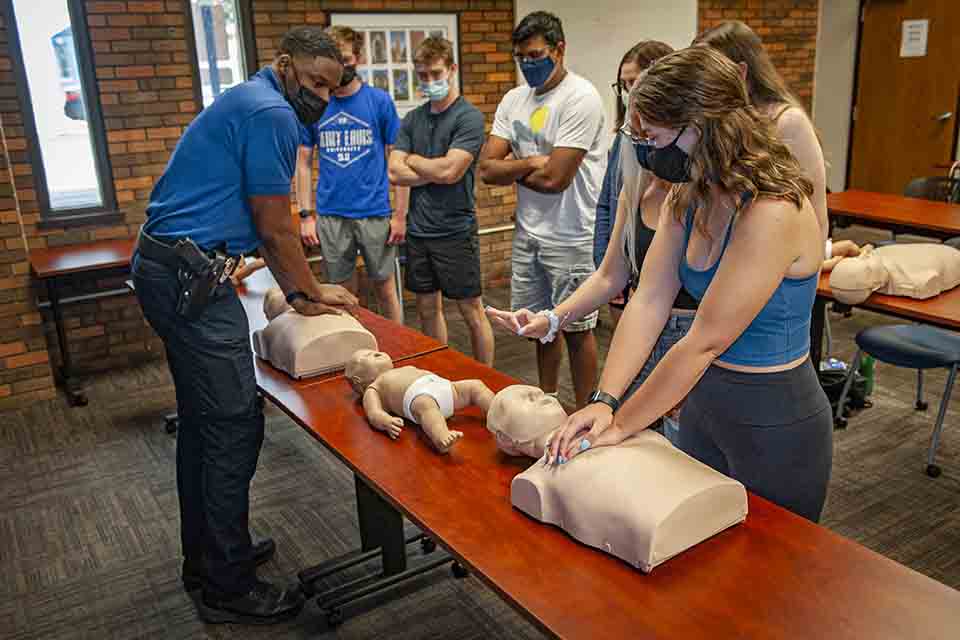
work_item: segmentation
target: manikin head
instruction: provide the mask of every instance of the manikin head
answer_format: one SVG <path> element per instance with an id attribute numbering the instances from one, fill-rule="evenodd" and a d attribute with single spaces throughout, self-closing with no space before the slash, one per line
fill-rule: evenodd
<path id="1" fill-rule="evenodd" d="M 498 448 L 507 455 L 517 456 L 521 455 L 536 458 L 542 456 L 549 435 L 563 424 L 568 416 L 556 398 L 546 394 L 539 388 L 527 385 L 512 385 L 497 393 L 488 411 L 486 426 L 495 436 Z"/>
<path id="2" fill-rule="evenodd" d="M 263 310 L 268 322 L 292 308 L 286 301 L 285 297 L 282 291 L 279 287 L 272 287 L 266 294 L 264 298 Z"/>
<path id="3" fill-rule="evenodd" d="M 356 393 L 362 393 L 382 374 L 393 369 L 393 362 L 389 355 L 383 352 L 366 349 L 362 349 L 355 352 L 348 361 L 345 368 L 345 375 Z"/>
<path id="4" fill-rule="evenodd" d="M 880 256 L 871 245 L 863 247 L 859 256 L 841 260 L 834 268 L 830 275 L 830 286 L 837 300 L 846 304 L 858 304 L 863 302 L 873 293 L 887 284 L 889 276 L 888 270 Z"/>

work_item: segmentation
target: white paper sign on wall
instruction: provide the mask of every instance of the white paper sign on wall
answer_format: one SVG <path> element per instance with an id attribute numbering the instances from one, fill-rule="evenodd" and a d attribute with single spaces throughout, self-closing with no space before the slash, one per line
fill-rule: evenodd
<path id="1" fill-rule="evenodd" d="M 900 57 L 923 57 L 927 55 L 927 48 L 929 25 L 929 19 L 916 19 L 914 20 L 904 20 L 902 24 L 902 35 L 900 51 Z"/>

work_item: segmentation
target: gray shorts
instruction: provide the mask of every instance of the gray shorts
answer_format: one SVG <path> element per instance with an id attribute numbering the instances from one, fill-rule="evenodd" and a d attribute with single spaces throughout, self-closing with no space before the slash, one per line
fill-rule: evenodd
<path id="1" fill-rule="evenodd" d="M 333 283 L 340 283 L 349 279 L 354 273 L 358 251 L 363 258 L 368 278 L 375 281 L 383 281 L 393 275 L 397 249 L 394 245 L 387 245 L 390 231 L 390 216 L 384 216 L 361 218 L 349 218 L 327 215 L 319 215 L 317 221 L 317 231 L 327 279 Z"/>
<path id="2" fill-rule="evenodd" d="M 512 250 L 511 305 L 513 310 L 524 308 L 536 312 L 554 308 L 567 298 L 594 273 L 592 240 L 582 244 L 558 246 L 542 243 L 517 227 L 514 235 Z M 599 314 L 595 311 L 564 327 L 564 332 L 580 332 L 594 329 Z"/>

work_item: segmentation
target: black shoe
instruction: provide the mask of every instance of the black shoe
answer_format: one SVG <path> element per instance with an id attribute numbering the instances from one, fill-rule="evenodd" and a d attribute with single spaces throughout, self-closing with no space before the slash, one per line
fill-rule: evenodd
<path id="1" fill-rule="evenodd" d="M 276 548 L 275 541 L 271 538 L 264 538 L 259 540 L 255 540 L 253 544 L 253 560 L 255 566 L 260 566 L 273 558 L 275 554 Z M 184 588 L 187 592 L 192 592 L 202 588 L 207 579 L 204 573 L 190 568 L 184 563 L 182 580 Z"/>
<path id="2" fill-rule="evenodd" d="M 252 589 L 243 596 L 227 599 L 220 598 L 206 592 L 197 602 L 200 619 L 209 624 L 232 623 L 258 625 L 267 625 L 282 622 L 296 617 L 304 607 L 305 597 L 298 587 L 281 587 L 268 583 L 258 581 Z"/>

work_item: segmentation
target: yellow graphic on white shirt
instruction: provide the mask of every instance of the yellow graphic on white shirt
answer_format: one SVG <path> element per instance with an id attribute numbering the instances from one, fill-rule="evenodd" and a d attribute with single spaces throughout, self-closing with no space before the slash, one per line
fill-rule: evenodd
<path id="1" fill-rule="evenodd" d="M 550 113 L 549 107 L 545 105 L 535 110 L 531 115 L 529 121 L 530 129 L 535 135 L 540 133 L 546 124 Z"/>

